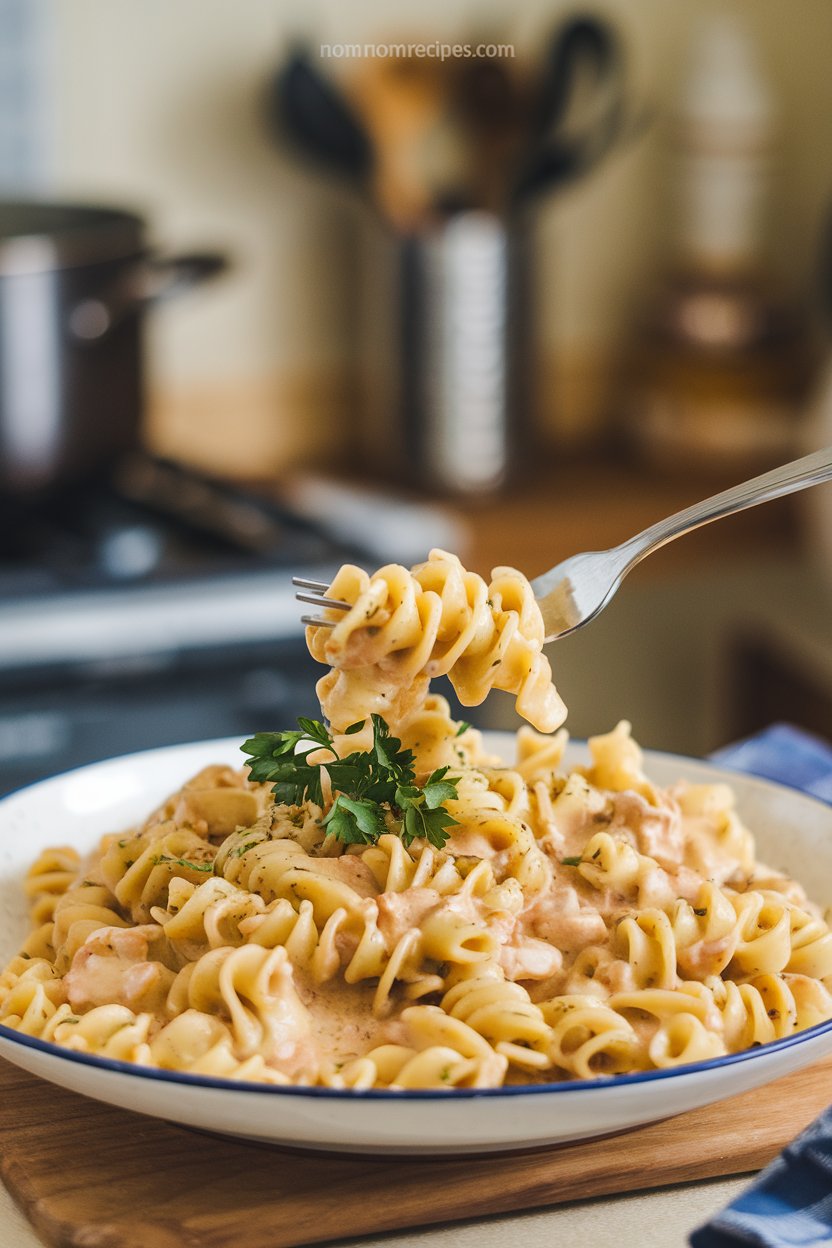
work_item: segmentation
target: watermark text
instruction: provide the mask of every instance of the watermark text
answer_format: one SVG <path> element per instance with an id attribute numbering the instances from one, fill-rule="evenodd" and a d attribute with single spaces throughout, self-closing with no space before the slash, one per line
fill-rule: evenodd
<path id="1" fill-rule="evenodd" d="M 398 42 L 394 43 L 321 43 L 320 48 L 320 57 L 330 59 L 404 59 L 408 58 L 445 60 L 452 59 L 513 59 L 516 54 L 515 45 L 496 43 L 449 43 L 434 41 L 425 43 Z"/>

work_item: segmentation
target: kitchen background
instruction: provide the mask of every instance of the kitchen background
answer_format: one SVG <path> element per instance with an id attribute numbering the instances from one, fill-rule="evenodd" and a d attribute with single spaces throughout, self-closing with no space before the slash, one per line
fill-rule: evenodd
<path id="1" fill-rule="evenodd" d="M 0 541 L 0 789 L 93 758 L 151 744 L 274 727 L 313 706 L 288 577 L 335 566 L 347 551 L 363 562 L 414 561 L 432 544 L 449 544 L 480 572 L 509 561 L 533 576 L 573 551 L 610 546 L 671 511 L 832 437 L 832 386 L 826 386 L 826 301 L 832 301 L 832 268 L 824 258 L 832 206 L 832 7 L 825 1 L 612 0 L 587 12 L 554 0 L 297 3 L 291 0 L 0 0 L 0 194 L 125 207 L 145 218 L 152 242 L 168 253 L 214 250 L 228 268 L 182 299 L 163 301 L 144 318 L 146 397 L 141 438 L 145 449 L 85 477 L 27 491 L 12 465 L 4 478 Z M 666 549 L 634 573 L 604 617 L 550 654 L 575 736 L 603 730 L 625 715 L 644 745 L 698 754 L 780 718 L 832 736 L 832 486 L 725 521 Z M 344 46 L 402 42 L 493 44 L 482 59 L 347 55 Z M 512 723 L 508 698 L 485 713 L 495 727 Z"/>

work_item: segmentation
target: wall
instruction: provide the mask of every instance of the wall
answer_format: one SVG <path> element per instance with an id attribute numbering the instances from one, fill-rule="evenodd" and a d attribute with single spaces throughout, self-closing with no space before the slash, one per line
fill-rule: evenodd
<path id="1" fill-rule="evenodd" d="M 503 5 L 441 0 L 408 0 L 395 6 L 375 0 L 236 0 L 52 0 L 55 42 L 56 158 L 54 188 L 64 194 L 136 204 L 148 212 L 156 238 L 167 247 L 222 246 L 234 256 L 234 271 L 211 291 L 162 309 L 152 320 L 151 363 L 156 399 L 150 433 L 161 448 L 243 472 L 269 471 L 310 454 L 339 452 L 350 438 L 349 369 L 355 239 L 366 227 L 359 204 L 320 177 L 301 170 L 272 144 L 265 118 L 266 87 L 292 36 L 308 34 L 312 42 L 413 36 L 450 37 L 485 28 L 514 39 L 520 52 L 532 50 L 568 5 L 529 0 Z M 549 204 L 539 216 L 540 343 L 548 432 L 566 442 L 594 429 L 606 404 L 604 373 L 661 259 L 666 231 L 661 110 L 670 98 L 686 41 L 698 14 L 722 6 L 747 17 L 782 104 L 780 179 L 772 235 L 775 260 L 798 289 L 807 285 L 832 178 L 832 74 L 827 70 L 832 21 L 830 0 L 737 0 L 718 7 L 712 0 L 607 0 L 604 8 L 628 36 L 636 95 L 654 103 L 660 119 L 645 139 L 611 160 L 601 173 Z"/>

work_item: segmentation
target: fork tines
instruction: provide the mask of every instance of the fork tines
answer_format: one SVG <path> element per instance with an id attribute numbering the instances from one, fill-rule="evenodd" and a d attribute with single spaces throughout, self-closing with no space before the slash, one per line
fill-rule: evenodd
<path id="1" fill-rule="evenodd" d="M 331 599 L 326 596 L 329 586 L 325 583 L 297 577 L 292 577 L 292 584 L 298 588 L 310 591 L 310 593 L 296 593 L 295 597 L 300 602 L 326 608 L 333 608 L 337 610 L 347 611 L 351 609 L 352 604 L 339 600 Z M 300 618 L 303 624 L 319 627 L 334 627 L 335 621 L 314 616 L 304 615 Z"/>
<path id="2" fill-rule="evenodd" d="M 292 584 L 297 587 L 313 590 L 320 594 L 325 594 L 328 588 L 328 584 L 323 582 L 297 577 L 292 577 Z"/>

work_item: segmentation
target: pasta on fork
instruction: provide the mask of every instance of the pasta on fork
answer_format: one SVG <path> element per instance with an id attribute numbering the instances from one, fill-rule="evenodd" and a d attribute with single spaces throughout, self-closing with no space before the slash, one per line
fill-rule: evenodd
<path id="1" fill-rule="evenodd" d="M 306 637 L 311 655 L 332 668 L 318 683 L 317 692 L 324 713 L 337 731 L 374 711 L 396 723 L 425 700 L 430 679 L 447 674 L 463 706 L 479 705 L 493 688 L 516 694 L 518 712 L 543 733 L 556 730 L 566 718 L 566 708 L 553 686 L 550 665 L 542 650 L 545 629 L 528 580 L 512 568 L 496 568 L 489 583 L 466 569 L 455 555 L 434 549 L 427 561 L 410 571 L 398 565 L 389 565 L 372 576 L 348 564 L 338 572 L 328 594 L 352 605 L 346 616 L 330 610 L 334 628 L 309 626 Z"/>
<path id="2" fill-rule="evenodd" d="M 497 569 L 488 583 L 436 550 L 412 572 L 392 564 L 373 575 L 345 566 L 329 590 L 349 608 L 307 633 L 310 652 L 330 669 L 317 684 L 325 721 L 301 720 L 297 729 L 258 733 L 244 744 L 245 767 L 211 766 L 189 779 L 139 826 L 109 833 L 85 859 L 69 846 L 45 851 L 27 875 L 33 929 L 0 976 L 0 1025 L 77 1052 L 220 1079 L 350 1090 L 483 1088 L 603 1077 L 682 1066 L 777 1040 L 832 1017 L 832 931 L 799 884 L 756 861 L 754 843 L 725 784 L 656 786 L 626 722 L 590 741 L 587 766 L 563 767 L 565 709 L 552 684 L 539 612 L 527 580 L 510 568 Z M 448 675 L 463 705 L 478 705 L 492 689 L 507 691 L 531 726 L 519 730 L 516 762 L 506 765 L 489 755 L 478 731 L 453 717 L 448 702 L 428 689 L 436 675 Z"/>

